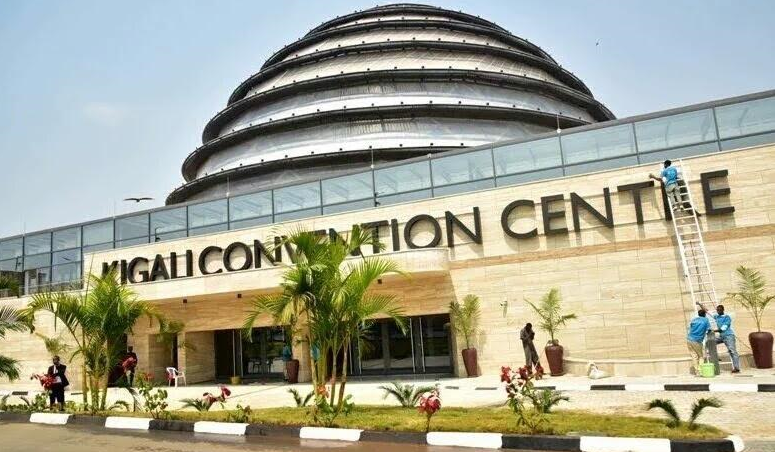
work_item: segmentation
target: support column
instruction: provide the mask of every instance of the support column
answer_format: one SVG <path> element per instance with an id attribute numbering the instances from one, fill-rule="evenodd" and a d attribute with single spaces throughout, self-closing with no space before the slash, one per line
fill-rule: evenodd
<path id="1" fill-rule="evenodd" d="M 199 332 L 183 332 L 178 335 L 178 360 L 181 372 L 185 372 L 187 384 L 191 384 L 211 381 L 215 381 L 215 356 L 214 331 L 201 331 Z"/>

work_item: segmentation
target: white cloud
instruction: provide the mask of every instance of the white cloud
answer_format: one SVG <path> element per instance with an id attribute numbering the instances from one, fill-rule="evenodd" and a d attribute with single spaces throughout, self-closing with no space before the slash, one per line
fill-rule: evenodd
<path id="1" fill-rule="evenodd" d="M 104 102 L 89 102 L 82 107 L 82 112 L 86 118 L 95 123 L 106 126 L 115 126 L 120 124 L 127 113 L 122 107 Z"/>

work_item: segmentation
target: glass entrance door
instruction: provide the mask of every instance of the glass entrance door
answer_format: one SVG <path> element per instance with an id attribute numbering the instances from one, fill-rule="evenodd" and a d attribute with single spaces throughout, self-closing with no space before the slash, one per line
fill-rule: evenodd
<path id="1" fill-rule="evenodd" d="M 242 363 L 242 372 L 243 378 L 257 378 L 269 376 L 282 376 L 284 368 L 284 363 L 282 359 L 282 352 L 285 342 L 285 329 L 281 327 L 253 328 L 250 342 L 242 337 L 242 351 L 241 355 Z"/>
<path id="2" fill-rule="evenodd" d="M 444 314 L 408 318 L 406 331 L 402 332 L 392 320 L 377 320 L 366 330 L 356 345 L 353 356 L 357 357 L 352 373 L 358 375 L 411 374 L 434 373 L 452 373 L 452 364 L 450 352 L 449 316 Z"/>

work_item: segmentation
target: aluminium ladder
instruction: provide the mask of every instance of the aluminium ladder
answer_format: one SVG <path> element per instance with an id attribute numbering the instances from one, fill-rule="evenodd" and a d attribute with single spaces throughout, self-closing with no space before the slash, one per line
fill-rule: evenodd
<path id="1" fill-rule="evenodd" d="M 672 222 L 683 270 L 686 285 L 694 305 L 707 310 L 711 328 L 706 337 L 705 344 L 706 356 L 715 366 L 716 375 L 720 374 L 715 333 L 717 326 L 713 317 L 718 299 L 713 281 L 710 263 L 704 242 L 695 204 L 688 183 L 688 177 L 684 174 L 680 160 L 675 168 L 679 171 L 678 187 L 681 204 L 676 206 L 671 195 L 666 197 L 671 212 Z"/>

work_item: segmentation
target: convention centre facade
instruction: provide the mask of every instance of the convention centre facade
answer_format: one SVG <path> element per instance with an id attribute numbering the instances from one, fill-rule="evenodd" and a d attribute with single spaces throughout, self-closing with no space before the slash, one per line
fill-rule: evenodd
<path id="1" fill-rule="evenodd" d="M 690 362 L 684 337 L 694 308 L 688 296 L 664 193 L 650 178 L 667 158 L 680 162 L 696 203 L 718 293 L 722 295 L 734 288 L 734 267 L 746 263 L 775 278 L 775 90 L 617 120 L 580 80 L 538 46 L 476 16 L 423 5 L 396 4 L 359 11 L 327 21 L 270 57 L 259 71 L 237 86 L 224 109 L 205 125 L 202 143 L 183 162 L 184 183 L 169 194 L 165 207 L 0 239 L 0 272 L 18 278 L 20 294 L 0 293 L 0 304 L 23 308 L 35 293 L 50 290 L 83 290 L 82 277 L 116 268 L 123 283 L 186 327 L 178 339 L 195 347 L 179 349 L 172 359 L 192 383 L 240 377 L 259 380 L 282 377 L 282 347 L 289 342 L 304 367 L 309 351 L 266 317 L 258 319 L 250 342 L 238 334 L 253 296 L 277 291 L 292 250 L 271 248 L 288 230 L 302 228 L 328 235 L 346 233 L 356 223 L 377 234 L 385 249 L 362 249 L 365 256 L 377 252 L 396 261 L 408 276 L 386 276 L 373 290 L 397 295 L 410 327 L 404 332 L 382 319 L 371 325 L 366 346 L 355 348 L 348 357 L 353 375 L 465 375 L 460 354 L 462 343 L 449 326 L 449 303 L 475 293 L 482 302 L 481 334 L 475 339 L 482 373 L 489 374 L 524 360 L 517 330 L 536 317 L 526 305 L 556 286 L 562 294 L 564 310 L 578 315 L 559 335 L 569 372 L 582 372 L 589 360 L 618 375 L 686 374 Z M 0 353 L 20 360 L 23 373 L 41 372 L 50 360 L 39 336 L 12 332 L 0 345 Z M 162 375 L 171 358 L 156 339 L 158 329 L 141 322 L 127 339 L 139 357 L 140 369 Z M 744 337 L 755 327 L 745 311 L 730 305 L 738 336 Z M 54 321 L 41 317 L 37 331 L 56 336 Z M 536 345 L 546 343 L 546 334 L 538 331 Z M 742 355 L 751 354 L 744 344 L 738 344 Z M 73 380 L 79 381 L 77 366 L 72 366 Z M 763 324 L 775 325 L 771 312 Z"/>

